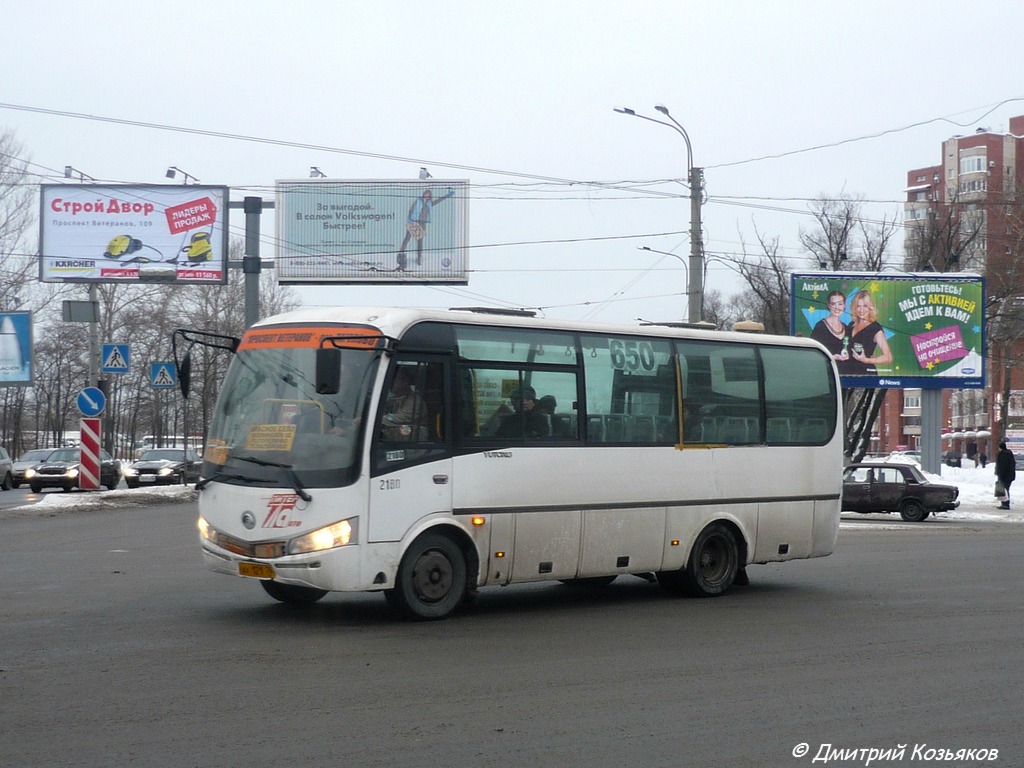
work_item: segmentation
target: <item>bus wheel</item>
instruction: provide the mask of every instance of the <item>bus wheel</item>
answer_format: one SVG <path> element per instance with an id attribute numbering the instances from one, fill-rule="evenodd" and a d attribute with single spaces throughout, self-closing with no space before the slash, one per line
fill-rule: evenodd
<path id="1" fill-rule="evenodd" d="M 414 541 L 403 557 L 398 570 L 395 587 L 388 599 L 407 618 L 418 620 L 441 619 L 449 615 L 462 601 L 466 593 L 467 565 L 463 554 L 457 545 L 448 537 L 435 533 L 427 533 Z"/>
<path id="2" fill-rule="evenodd" d="M 732 586 L 739 570 L 739 549 L 732 531 L 722 523 L 713 523 L 701 531 L 694 544 L 687 565 L 679 571 L 663 572 L 656 574 L 659 583 L 669 592 L 699 597 L 710 597 L 723 594 Z"/>
<path id="3" fill-rule="evenodd" d="M 922 522 L 927 518 L 928 514 L 921 503 L 915 500 L 909 500 L 904 503 L 900 509 L 900 514 L 903 520 L 909 522 Z"/>
<path id="4" fill-rule="evenodd" d="M 315 603 L 326 595 L 327 591 L 314 588 L 283 584 L 272 580 L 261 580 L 260 584 L 268 595 L 281 602 L 292 605 L 309 605 Z"/>

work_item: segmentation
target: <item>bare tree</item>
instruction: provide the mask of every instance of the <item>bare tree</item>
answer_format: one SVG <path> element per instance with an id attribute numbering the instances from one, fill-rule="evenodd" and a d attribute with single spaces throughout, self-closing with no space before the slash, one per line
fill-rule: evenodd
<path id="1" fill-rule="evenodd" d="M 732 307 L 740 317 L 762 323 L 768 333 L 789 334 L 790 290 L 790 274 L 794 267 L 780 252 L 779 238 L 765 236 L 755 225 L 754 229 L 760 251 L 755 253 L 748 252 L 746 242 L 741 239 L 742 256 L 733 259 L 733 267 L 747 284 L 747 290 L 734 299 Z"/>

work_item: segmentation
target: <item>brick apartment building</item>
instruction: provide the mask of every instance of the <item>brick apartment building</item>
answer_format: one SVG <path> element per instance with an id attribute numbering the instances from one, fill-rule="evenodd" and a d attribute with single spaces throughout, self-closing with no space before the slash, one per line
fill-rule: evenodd
<path id="1" fill-rule="evenodd" d="M 1024 427 L 1024 322 L 1024 267 L 1024 116 L 1010 118 L 1008 133 L 996 133 L 985 127 L 972 134 L 952 137 L 943 142 L 940 164 L 908 171 L 905 207 L 905 271 L 970 272 L 985 275 L 988 306 L 986 312 L 988 355 L 987 388 L 983 390 L 943 390 L 943 450 L 960 451 L 965 457 L 976 452 L 993 457 L 1005 427 L 1014 428 Z M 917 448 L 921 432 L 921 390 L 890 390 L 880 413 L 872 448 L 886 453 L 902 446 Z"/>

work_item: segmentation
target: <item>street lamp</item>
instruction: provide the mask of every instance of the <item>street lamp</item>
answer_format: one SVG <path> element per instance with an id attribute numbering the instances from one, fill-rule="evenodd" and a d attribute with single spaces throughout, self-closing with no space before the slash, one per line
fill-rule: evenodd
<path id="1" fill-rule="evenodd" d="M 657 105 L 654 109 L 668 118 L 668 122 L 640 114 L 629 108 L 614 108 L 615 112 L 636 117 L 671 128 L 682 136 L 686 144 L 688 180 L 690 191 L 690 257 L 688 273 L 689 292 L 688 311 L 689 322 L 700 322 L 703 318 L 703 256 L 701 210 L 703 191 L 703 169 L 693 165 L 692 146 L 688 135 L 683 127 L 669 112 L 665 106 Z"/>
<path id="2" fill-rule="evenodd" d="M 637 249 L 666 256 L 671 256 L 679 260 L 683 267 L 687 277 L 687 284 L 689 287 L 689 276 L 690 272 L 685 259 L 678 254 L 653 249 L 646 246 L 641 246 Z M 684 295 L 689 296 L 693 295 L 691 291 L 687 290 Z M 689 313 L 687 316 L 687 322 L 689 322 Z"/>
<path id="3" fill-rule="evenodd" d="M 184 184 L 190 184 L 188 183 L 199 184 L 199 179 L 185 171 L 175 166 L 170 166 L 167 170 L 165 176 L 169 179 L 174 179 L 176 174 L 179 173 L 184 177 Z"/>
<path id="4" fill-rule="evenodd" d="M 96 179 L 69 165 L 64 166 L 64 178 L 69 179 L 73 179 L 76 173 L 79 181 L 84 182 L 88 180 L 92 182 L 96 182 Z"/>

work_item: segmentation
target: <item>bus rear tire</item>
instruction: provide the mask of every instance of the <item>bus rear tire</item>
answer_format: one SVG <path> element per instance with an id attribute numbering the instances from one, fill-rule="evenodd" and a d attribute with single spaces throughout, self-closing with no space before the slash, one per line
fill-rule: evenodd
<path id="1" fill-rule="evenodd" d="M 386 597 L 389 603 L 407 618 L 415 620 L 430 620 L 446 618 L 463 600 L 466 594 L 467 574 L 466 559 L 457 544 L 444 535 L 429 532 L 416 539 L 403 556 L 397 573 L 395 586 Z"/>
<path id="2" fill-rule="evenodd" d="M 740 569 L 739 560 L 739 549 L 734 535 L 730 528 L 721 523 L 713 523 L 702 530 L 695 541 L 686 566 L 678 571 L 660 572 L 655 575 L 663 588 L 672 593 L 698 597 L 714 597 L 725 593 L 733 584 Z"/>
<path id="3" fill-rule="evenodd" d="M 281 602 L 291 605 L 310 605 L 320 600 L 326 595 L 327 591 L 309 587 L 284 584 L 271 580 L 261 580 L 260 584 L 268 595 Z"/>

